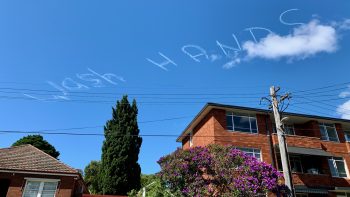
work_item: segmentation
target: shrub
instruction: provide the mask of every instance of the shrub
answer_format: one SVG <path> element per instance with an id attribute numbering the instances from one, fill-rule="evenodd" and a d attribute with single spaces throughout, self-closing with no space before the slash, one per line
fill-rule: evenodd
<path id="1" fill-rule="evenodd" d="M 179 149 L 171 154 L 161 158 L 158 162 L 161 167 L 159 174 L 161 180 L 165 187 L 169 188 L 172 193 L 176 193 L 185 196 L 254 196 L 260 193 L 265 193 L 274 189 L 281 174 L 269 164 L 260 161 L 253 157 L 249 156 L 232 146 L 211 145 L 207 147 L 195 147 L 187 150 Z"/>

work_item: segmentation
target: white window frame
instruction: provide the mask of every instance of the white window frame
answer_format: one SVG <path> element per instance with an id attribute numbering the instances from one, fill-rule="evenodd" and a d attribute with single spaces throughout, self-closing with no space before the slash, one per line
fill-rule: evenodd
<path id="1" fill-rule="evenodd" d="M 335 131 L 335 133 L 337 137 L 337 141 L 334 141 L 329 139 L 329 135 L 328 132 L 327 127 L 331 127 L 330 126 L 326 126 L 327 123 L 319 123 L 319 127 L 323 127 L 326 132 L 326 136 L 324 137 L 328 138 L 324 140 L 323 138 L 324 141 L 328 141 L 339 142 L 339 137 L 336 129 L 335 124 L 331 124 Z M 322 138 L 322 132 L 321 134 L 321 140 Z M 321 128 L 320 131 L 321 133 Z M 330 125 L 329 123 L 328 125 Z"/>
<path id="2" fill-rule="evenodd" d="M 54 197 L 56 196 L 57 189 L 60 179 L 49 179 L 33 178 L 26 178 L 28 177 L 24 178 L 26 181 L 26 183 L 24 189 L 22 193 L 22 197 L 24 197 L 25 192 L 27 189 L 28 183 L 31 182 L 38 182 L 40 183 L 38 192 L 37 197 L 41 197 L 42 195 L 43 190 L 44 186 L 45 183 L 50 182 L 56 182 L 57 184 L 55 191 Z"/>
<path id="3" fill-rule="evenodd" d="M 189 146 L 192 147 L 193 145 L 193 132 L 190 132 L 189 139 Z"/>
<path id="4" fill-rule="evenodd" d="M 344 131 L 344 134 L 346 142 L 350 142 L 350 131 Z"/>
<path id="5" fill-rule="evenodd" d="M 258 160 L 263 161 L 262 158 L 262 156 L 261 149 L 257 148 L 253 148 L 241 147 L 236 147 L 236 149 L 241 151 L 246 154 L 248 153 L 252 153 L 254 155 L 252 156 L 258 159 Z M 258 158 L 255 156 L 257 155 L 261 156 Z M 246 150 L 248 151 L 245 151 Z"/>
<path id="6" fill-rule="evenodd" d="M 349 177 L 348 175 L 348 171 L 346 163 L 344 159 L 342 157 L 337 157 L 340 158 L 342 158 L 341 161 L 340 159 L 336 159 L 334 158 L 338 158 L 336 157 L 331 157 L 327 160 L 332 162 L 332 166 L 331 165 L 330 167 L 330 162 L 328 162 L 329 166 L 329 168 L 330 168 L 334 167 L 333 168 L 336 174 L 334 176 L 332 173 L 332 169 L 330 169 L 331 171 L 331 175 L 334 177 L 344 178 L 348 178 Z M 339 176 L 338 165 L 337 167 L 336 161 L 339 161 L 343 162 L 346 175 L 347 176 L 343 177 Z"/>
<path id="7" fill-rule="evenodd" d="M 230 131 L 246 133 L 257 134 L 259 133 L 259 130 L 257 122 L 257 118 L 256 116 L 244 115 L 236 114 L 233 112 L 226 112 L 226 117 L 229 116 L 230 116 L 232 123 L 232 130 L 228 130 Z M 239 130 L 235 130 L 235 125 L 234 120 L 233 118 L 236 117 L 244 117 L 249 119 L 249 125 L 250 129 L 249 127 L 250 132 L 241 131 Z M 255 119 L 256 129 L 256 133 L 252 131 L 252 120 L 250 119 L 254 118 Z"/>

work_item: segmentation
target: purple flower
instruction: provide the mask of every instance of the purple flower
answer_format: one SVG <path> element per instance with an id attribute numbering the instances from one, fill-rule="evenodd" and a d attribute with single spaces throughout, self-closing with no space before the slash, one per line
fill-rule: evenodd
<path id="1" fill-rule="evenodd" d="M 249 156 L 231 146 L 211 145 L 207 147 L 196 147 L 186 150 L 178 149 L 173 153 L 164 157 L 160 158 L 158 162 L 161 167 L 159 175 L 161 179 L 172 192 L 179 192 L 185 196 L 209 196 L 234 195 L 248 195 L 263 192 L 276 188 L 278 178 L 282 175 L 270 165 L 259 161 L 255 158 Z"/>

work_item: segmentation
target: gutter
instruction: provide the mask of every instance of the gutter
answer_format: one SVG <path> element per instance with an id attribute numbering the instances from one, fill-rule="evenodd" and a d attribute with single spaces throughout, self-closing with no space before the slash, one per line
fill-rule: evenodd
<path id="1" fill-rule="evenodd" d="M 1 170 L 0 168 L 0 172 L 7 173 L 12 173 L 29 174 L 45 175 L 60 176 L 76 177 L 80 177 L 79 176 L 78 174 L 71 174 L 59 173 L 43 172 L 28 171 L 24 171 L 10 170 Z"/>
<path id="2" fill-rule="evenodd" d="M 193 123 L 197 120 L 200 115 L 209 107 L 216 108 L 222 108 L 237 109 L 249 111 L 253 111 L 263 113 L 265 114 L 271 112 L 268 110 L 256 108 L 247 107 L 231 105 L 221 104 L 217 103 L 213 103 L 209 102 L 210 103 L 206 103 L 205 105 L 201 110 L 193 119 L 188 125 L 178 138 L 176 140 L 177 142 L 181 142 L 184 137 L 186 136 L 185 134 Z M 284 115 L 291 116 L 301 117 L 313 119 L 317 119 L 334 121 L 348 123 L 350 123 L 350 120 L 337 118 L 327 117 L 325 117 L 314 115 L 301 114 L 288 112 L 284 112 Z"/>

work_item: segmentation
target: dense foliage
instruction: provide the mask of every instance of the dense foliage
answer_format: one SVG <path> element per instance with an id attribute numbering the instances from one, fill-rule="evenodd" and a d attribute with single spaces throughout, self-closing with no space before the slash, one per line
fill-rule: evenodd
<path id="1" fill-rule="evenodd" d="M 141 169 L 138 163 L 138 155 L 141 147 L 142 139 L 139 135 L 139 130 L 137 122 L 137 116 L 138 112 L 135 99 L 131 106 L 129 102 L 127 96 L 123 96 L 122 100 L 117 102 L 116 108 L 112 108 L 112 119 L 107 122 L 104 128 L 105 138 L 102 149 L 101 178 L 102 190 L 103 194 L 114 194 L 125 195 L 133 189 L 139 190 L 140 186 L 140 179 Z"/>
<path id="2" fill-rule="evenodd" d="M 29 135 L 19 139 L 19 140 L 12 144 L 12 146 L 17 146 L 26 144 L 30 144 L 57 159 L 60 154 L 55 148 L 54 146 L 53 146 L 44 139 L 43 140 L 43 136 L 39 135 Z"/>
<path id="3" fill-rule="evenodd" d="M 127 196 L 134 197 L 142 197 L 144 191 L 146 197 L 170 197 L 174 196 L 170 193 L 169 189 L 165 188 L 161 183 L 160 177 L 155 174 L 152 174 L 148 175 L 142 174 L 141 177 L 141 190 L 137 191 L 138 190 L 133 190 L 127 194 L 129 195 Z M 145 188 L 145 190 L 142 189 Z"/>
<path id="4" fill-rule="evenodd" d="M 92 194 L 101 194 L 102 192 L 102 190 L 100 182 L 100 174 L 101 162 L 99 161 L 92 161 L 85 167 L 84 172 L 84 179 L 85 183 L 88 188 L 89 192 Z"/>
<path id="5" fill-rule="evenodd" d="M 232 146 L 211 145 L 207 147 L 196 147 L 185 150 L 179 149 L 171 154 L 161 158 L 158 162 L 162 168 L 159 175 L 163 183 L 172 193 L 184 196 L 253 196 L 260 193 L 265 193 L 274 189 L 277 185 L 277 181 L 281 174 L 270 165 L 260 161 L 253 157 L 249 156 Z"/>

